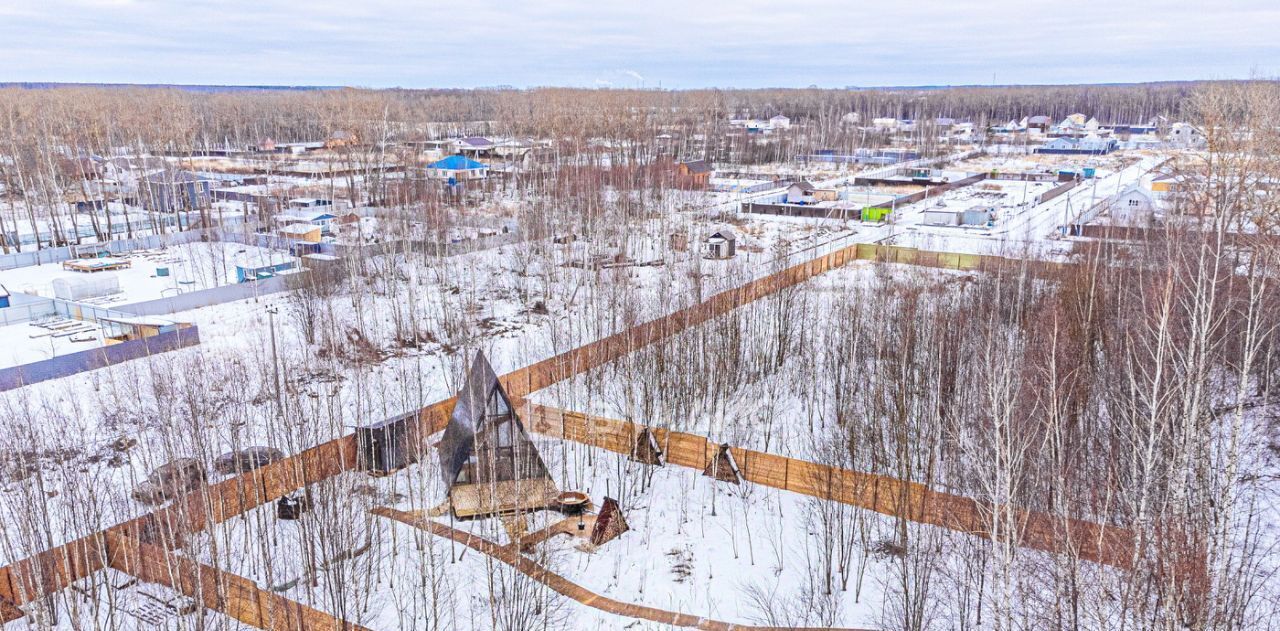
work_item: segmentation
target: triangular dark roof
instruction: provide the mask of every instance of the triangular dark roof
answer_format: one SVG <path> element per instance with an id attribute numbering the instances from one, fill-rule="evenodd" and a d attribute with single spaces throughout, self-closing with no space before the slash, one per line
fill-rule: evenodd
<path id="1" fill-rule="evenodd" d="M 816 190 L 813 184 L 805 180 L 795 183 L 791 186 L 797 187 L 802 191 L 807 192 L 811 192 Z"/>
<path id="2" fill-rule="evenodd" d="M 730 229 L 726 227 L 722 227 L 712 232 L 708 237 L 709 239 L 718 237 L 727 240 L 732 241 L 736 240 L 735 233 Z"/>
<path id="3" fill-rule="evenodd" d="M 449 422 L 437 447 L 445 485 L 451 487 L 474 447 L 475 434 L 482 419 L 485 403 L 495 387 L 501 389 L 495 372 L 482 351 L 478 351 L 470 366 L 462 387 L 458 394 Z"/>
<path id="4" fill-rule="evenodd" d="M 546 469 L 530 440 L 509 397 L 500 383 L 496 374 L 483 352 L 477 351 L 455 403 L 449 422 L 437 447 L 444 481 L 447 488 L 452 488 L 464 466 L 475 451 L 477 438 L 486 432 L 486 405 L 491 397 L 498 396 L 510 412 L 510 418 L 516 431 L 515 440 L 526 448 L 521 450 L 521 457 L 532 459 L 527 469 L 546 478 Z"/>

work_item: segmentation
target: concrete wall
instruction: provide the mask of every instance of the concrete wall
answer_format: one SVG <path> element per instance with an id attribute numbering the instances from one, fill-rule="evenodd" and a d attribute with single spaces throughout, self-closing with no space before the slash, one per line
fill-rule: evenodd
<path id="1" fill-rule="evenodd" d="M 261 280 L 222 286 L 179 294 L 154 300 L 116 307 L 120 311 L 139 316 L 159 316 L 277 293 L 289 290 L 290 277 L 297 278 L 297 274 L 284 274 Z"/>
<path id="2" fill-rule="evenodd" d="M 96 247 L 114 253 L 119 253 L 139 249 L 149 249 L 198 241 L 203 233 L 199 231 L 186 231 L 164 235 L 152 235 L 130 239 L 115 240 L 99 244 L 81 246 L 82 251 Z M 53 248 L 45 248 L 37 251 L 13 253 L 0 256 L 0 270 L 4 270 L 64 261 L 74 258 L 71 246 Z"/>
<path id="3" fill-rule="evenodd" d="M 57 313 L 53 299 L 18 293 L 10 294 L 10 306 L 6 308 L 0 308 L 0 326 L 23 323 L 54 315 Z"/>

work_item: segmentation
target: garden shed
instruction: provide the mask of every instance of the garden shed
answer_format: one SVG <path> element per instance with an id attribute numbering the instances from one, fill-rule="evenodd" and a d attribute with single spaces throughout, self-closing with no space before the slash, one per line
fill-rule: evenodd
<path id="1" fill-rule="evenodd" d="M 417 462 L 421 449 L 420 433 L 417 413 L 410 413 L 356 429 L 357 455 L 360 469 L 375 475 L 385 475 Z"/>
<path id="2" fill-rule="evenodd" d="M 727 259 L 736 256 L 736 236 L 732 231 L 726 228 L 722 228 L 713 232 L 706 238 L 705 245 L 705 257 L 713 259 Z"/>

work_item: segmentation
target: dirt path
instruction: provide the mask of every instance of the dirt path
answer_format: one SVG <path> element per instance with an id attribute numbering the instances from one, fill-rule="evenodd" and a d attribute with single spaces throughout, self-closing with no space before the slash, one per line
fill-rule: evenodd
<path id="1" fill-rule="evenodd" d="M 616 615 L 708 631 L 807 631 L 803 628 L 757 626 L 737 624 L 620 601 L 592 592 L 520 554 L 511 546 L 505 546 L 465 531 L 458 530 L 413 513 L 385 507 L 378 507 L 371 510 L 373 514 L 395 520 L 462 544 L 507 564 L 564 596 L 587 606 Z M 869 631 L 848 628 L 846 631 Z"/>

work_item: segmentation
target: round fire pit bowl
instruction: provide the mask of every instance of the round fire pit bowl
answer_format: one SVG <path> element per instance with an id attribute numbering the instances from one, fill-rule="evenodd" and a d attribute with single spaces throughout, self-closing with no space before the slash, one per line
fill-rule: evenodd
<path id="1" fill-rule="evenodd" d="M 562 513 L 569 514 L 579 514 L 585 509 L 589 502 L 589 498 L 585 493 L 574 491 L 567 491 L 559 494 L 556 499 Z"/>

